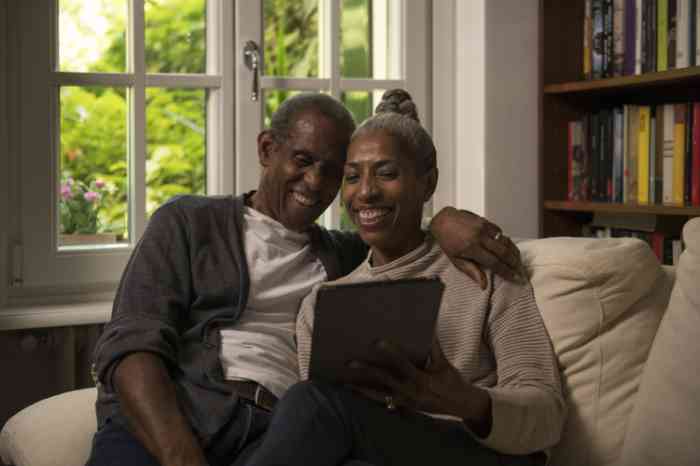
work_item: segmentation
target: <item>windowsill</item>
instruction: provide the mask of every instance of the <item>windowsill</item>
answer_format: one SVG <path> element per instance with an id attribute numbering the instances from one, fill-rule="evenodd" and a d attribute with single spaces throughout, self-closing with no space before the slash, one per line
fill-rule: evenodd
<path id="1" fill-rule="evenodd" d="M 96 302 L 81 303 L 66 305 L 43 305 L 20 307 L 12 307 L 0 309 L 0 331 L 39 328 L 73 326 L 105 323 L 110 319 L 112 307 L 112 301 L 94 301 Z"/>

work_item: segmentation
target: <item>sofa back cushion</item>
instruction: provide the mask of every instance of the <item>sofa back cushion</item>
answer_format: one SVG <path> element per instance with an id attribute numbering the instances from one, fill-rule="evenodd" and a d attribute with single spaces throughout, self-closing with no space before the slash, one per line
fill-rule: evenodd
<path id="1" fill-rule="evenodd" d="M 682 466 L 700 465 L 700 238 L 700 218 L 689 221 L 685 226 L 682 234 L 687 248 L 681 255 L 676 271 L 676 281 L 667 310 L 659 329 L 649 356 L 625 442 L 622 464 L 630 466 L 642 465 L 655 466 L 667 465 Z"/>
<path id="2" fill-rule="evenodd" d="M 553 344 L 560 367 L 565 398 L 568 406 L 567 418 L 562 439 L 552 452 L 551 464 L 558 466 L 593 466 L 615 464 L 620 457 L 626 429 L 645 360 L 669 298 L 673 280 L 673 273 L 663 270 L 649 247 L 641 240 L 626 238 L 604 239 L 574 238 L 550 238 L 519 243 L 523 260 L 533 286 L 537 302 Z"/>

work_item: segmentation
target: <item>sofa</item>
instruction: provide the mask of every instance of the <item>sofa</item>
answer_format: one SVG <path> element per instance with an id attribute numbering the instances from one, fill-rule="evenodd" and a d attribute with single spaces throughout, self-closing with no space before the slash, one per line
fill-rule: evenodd
<path id="1" fill-rule="evenodd" d="M 568 410 L 567 419 L 561 441 L 553 449 L 549 464 L 556 466 L 660 466 L 673 465 L 688 466 L 700 464 L 700 376 L 697 371 L 700 361 L 700 217 L 687 222 L 682 232 L 686 247 L 676 267 L 661 266 L 649 247 L 640 240 L 628 238 L 599 239 L 577 238 L 552 238 L 523 241 L 518 243 L 542 315 L 559 362 Z M 94 388 L 59 395 L 39 402 L 21 411 L 8 421 L 0 434 L 0 456 L 5 463 L 20 466 L 81 465 L 86 461 L 95 427 L 93 408 L 96 395 Z"/>

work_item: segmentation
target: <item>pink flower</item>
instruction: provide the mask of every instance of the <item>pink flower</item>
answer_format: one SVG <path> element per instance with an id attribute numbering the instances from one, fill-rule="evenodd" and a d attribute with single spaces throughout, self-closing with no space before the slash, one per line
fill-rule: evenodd
<path id="1" fill-rule="evenodd" d="M 100 189 L 104 187 L 105 186 L 105 182 L 101 179 L 96 179 L 98 180 L 95 180 L 94 184 L 97 189 Z"/>
<path id="2" fill-rule="evenodd" d="M 100 196 L 99 193 L 92 191 L 88 191 L 83 195 L 85 200 L 91 203 L 92 203 L 98 200 Z"/>
<path id="3" fill-rule="evenodd" d="M 72 198 L 72 190 L 70 185 L 66 183 L 61 185 L 61 197 L 66 201 Z"/>

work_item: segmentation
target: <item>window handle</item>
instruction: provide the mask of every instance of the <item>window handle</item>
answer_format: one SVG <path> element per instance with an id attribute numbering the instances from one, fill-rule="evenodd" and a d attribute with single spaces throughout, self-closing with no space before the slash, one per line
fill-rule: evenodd
<path id="1" fill-rule="evenodd" d="M 259 97 L 259 71 L 260 55 L 258 46 L 254 41 L 250 40 L 246 42 L 243 50 L 244 58 L 244 63 L 247 68 L 253 72 L 253 81 L 251 95 L 251 101 L 257 101 Z"/>

